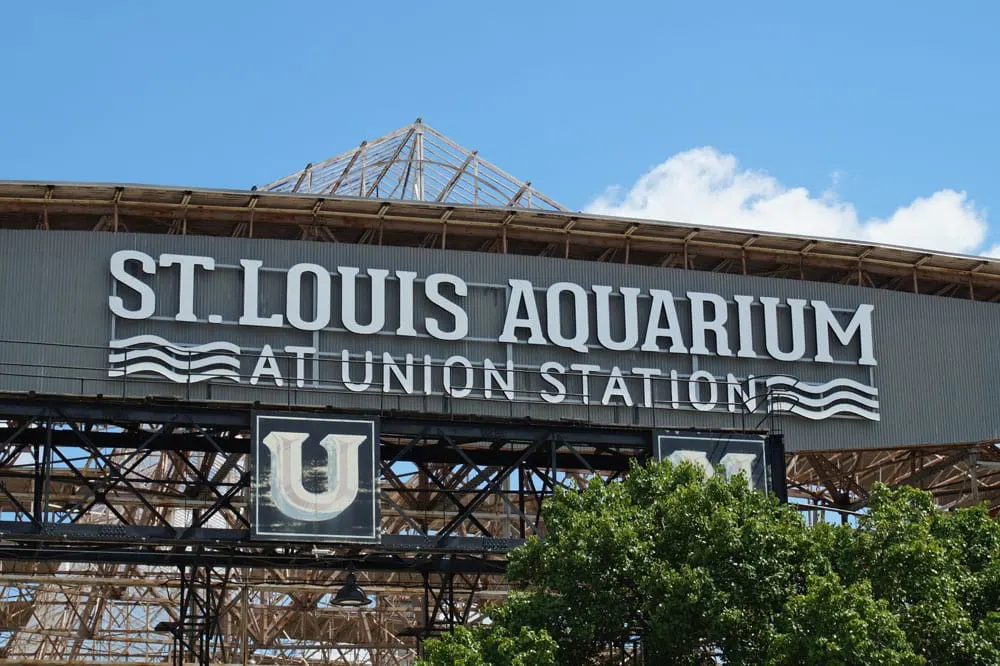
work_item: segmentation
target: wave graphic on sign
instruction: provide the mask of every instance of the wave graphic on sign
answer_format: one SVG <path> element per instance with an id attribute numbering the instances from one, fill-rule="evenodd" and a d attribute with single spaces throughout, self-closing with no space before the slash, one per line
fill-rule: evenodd
<path id="1" fill-rule="evenodd" d="M 124 339 L 110 341 L 111 351 L 109 355 L 109 377 L 119 377 L 144 373 L 157 374 L 177 383 L 196 383 L 219 378 L 240 382 L 239 346 L 226 342 L 213 342 L 200 345 L 176 345 L 163 338 L 152 335 L 138 335 Z"/>
<path id="2" fill-rule="evenodd" d="M 875 421 L 880 421 L 878 389 L 847 378 L 840 378 L 821 383 L 807 383 L 792 377 L 782 376 L 773 376 L 766 380 L 767 386 L 771 391 L 770 402 L 772 409 L 789 413 L 813 420 L 821 420 L 837 415 L 852 415 Z"/>

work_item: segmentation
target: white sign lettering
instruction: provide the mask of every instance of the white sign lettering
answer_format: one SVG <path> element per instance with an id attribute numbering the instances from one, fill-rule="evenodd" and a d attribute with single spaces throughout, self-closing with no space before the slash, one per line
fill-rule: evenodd
<path id="1" fill-rule="evenodd" d="M 405 395 L 434 394 L 462 398 L 663 409 L 754 411 L 766 400 L 771 408 L 814 419 L 843 415 L 879 420 L 878 389 L 861 380 L 841 376 L 838 367 L 876 367 L 872 304 L 837 310 L 823 300 L 672 290 L 562 281 L 540 286 L 520 277 L 509 278 L 499 329 L 470 336 L 470 285 L 460 277 L 443 271 L 422 276 L 411 270 L 298 263 L 285 270 L 267 267 L 258 259 L 241 259 L 237 266 L 222 266 L 214 257 L 166 253 L 156 257 L 133 249 L 113 253 L 108 266 L 114 284 L 107 303 L 111 314 L 124 321 L 153 319 L 212 326 L 229 339 L 198 345 L 177 344 L 146 334 L 111 340 L 111 376 L 146 375 L 186 382 L 225 380 L 251 386 L 320 389 L 335 386 L 350 392 L 378 391 Z M 751 362 L 808 363 L 827 368 L 821 381 L 799 382 L 792 373 L 757 377 L 699 369 L 697 357 L 721 358 L 734 367 Z M 238 316 L 199 311 L 211 282 L 223 270 L 239 272 L 242 286 L 233 299 L 240 305 Z M 377 349 L 374 339 L 399 338 L 454 342 L 454 351 L 437 360 L 422 350 L 396 354 Z M 295 345 L 275 340 L 258 344 L 250 356 L 230 341 L 243 328 L 256 339 L 270 328 L 311 333 Z M 561 350 L 559 360 L 519 364 L 514 361 L 522 344 Z M 371 349 L 327 348 L 326 331 L 372 340 Z M 507 350 L 507 358 L 479 358 L 467 351 L 472 341 Z M 599 362 L 609 353 L 642 355 L 642 362 L 634 368 Z M 161 278 L 176 284 L 176 298 L 157 298 Z M 679 372 L 673 365 L 681 358 L 691 358 L 692 368 Z M 284 280 L 283 289 L 274 290 L 274 279 Z"/>

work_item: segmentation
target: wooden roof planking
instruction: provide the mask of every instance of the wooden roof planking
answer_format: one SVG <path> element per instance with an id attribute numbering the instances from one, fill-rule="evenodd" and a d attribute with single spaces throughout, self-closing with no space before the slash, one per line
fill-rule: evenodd
<path id="1" fill-rule="evenodd" d="M 0 181 L 0 228 L 53 229 L 294 239 L 507 253 L 632 264 L 666 266 L 709 271 L 839 283 L 967 299 L 1000 301 L 1000 260 L 957 255 L 857 242 L 606 216 L 549 209 L 361 197 L 119 184 L 88 184 Z"/>

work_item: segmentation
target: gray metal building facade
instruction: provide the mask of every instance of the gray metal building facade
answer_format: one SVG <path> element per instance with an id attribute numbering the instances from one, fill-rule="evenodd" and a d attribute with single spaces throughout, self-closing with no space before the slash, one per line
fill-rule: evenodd
<path id="1" fill-rule="evenodd" d="M 788 450 L 823 450 L 982 441 L 998 437 L 998 358 L 992 347 L 1000 309 L 994 304 L 823 283 L 523 256 L 299 241 L 57 231 L 1 230 L 0 391 L 137 398 L 168 396 L 184 400 L 254 403 L 276 407 L 327 408 L 371 413 L 394 412 L 499 420 L 572 421 L 641 428 L 744 428 L 757 426 L 768 409 L 762 392 L 753 413 L 729 401 L 727 381 L 785 375 L 815 386 L 837 377 L 876 388 L 878 421 L 845 413 L 817 420 L 786 413 L 779 418 Z M 570 282 L 584 287 L 593 306 L 593 285 L 640 288 L 640 322 L 649 311 L 648 289 L 671 290 L 688 344 L 691 334 L 689 292 L 717 294 L 728 302 L 730 348 L 738 348 L 734 295 L 781 298 L 781 318 L 788 317 L 788 299 L 822 300 L 846 321 L 863 303 L 872 305 L 875 366 L 858 365 L 858 338 L 834 351 L 835 363 L 815 363 L 816 345 L 811 336 L 803 361 L 780 362 L 759 353 L 759 358 L 601 349 L 592 338 L 586 354 L 551 345 L 498 343 L 509 304 L 511 278 L 531 281 L 540 296 L 553 283 Z M 334 273 L 342 266 L 417 272 L 413 309 L 418 323 L 431 314 L 447 322 L 448 313 L 429 301 L 419 285 L 434 272 L 456 275 L 468 285 L 468 295 L 456 299 L 468 315 L 469 333 L 460 340 L 438 340 L 420 330 L 416 336 L 393 335 L 399 324 L 399 280 L 388 279 L 386 321 L 380 332 L 362 336 L 344 331 L 335 295 L 332 324 L 319 331 L 237 325 L 244 306 L 242 260 L 261 260 L 259 303 L 262 315 L 285 310 L 287 269 L 298 263 L 315 263 Z M 239 346 L 239 381 L 223 376 L 204 381 L 172 381 L 149 371 L 115 376 L 111 341 L 154 335 L 182 349 L 222 341 Z M 132 308 L 134 304 L 109 272 L 110 257 L 120 250 L 136 250 L 156 259 L 165 253 L 213 257 L 216 270 L 195 272 L 194 307 L 198 322 L 178 321 L 179 268 L 157 266 L 155 275 L 138 274 L 157 294 L 154 315 L 137 321 L 113 316 L 107 299 L 120 294 Z M 569 395 L 556 405 L 539 397 L 553 387 L 538 372 L 544 363 L 593 365 L 588 403 L 584 404 L 580 376 L 571 371 L 562 376 Z M 663 374 L 651 379 L 653 407 L 642 406 L 642 380 L 631 374 L 625 380 L 632 407 L 617 394 L 608 406 L 599 403 L 613 367 L 626 373 L 635 368 L 655 368 Z M 472 364 L 470 395 L 457 398 L 442 389 L 443 363 L 458 355 Z M 690 404 L 686 378 L 696 371 L 717 378 L 718 397 L 713 409 L 702 411 Z M 485 358 L 493 362 L 501 375 L 509 358 L 515 366 L 512 398 L 494 379 L 491 398 L 485 397 Z M 283 386 L 276 386 L 272 376 L 249 382 L 265 346 L 272 348 Z M 381 362 L 386 352 L 404 374 L 406 354 L 413 354 L 413 392 L 404 391 L 398 374 L 387 374 Z M 370 281 L 360 280 L 358 321 L 370 321 Z M 366 390 L 348 390 L 341 382 L 344 350 L 350 355 L 349 372 L 355 384 L 368 383 Z M 759 302 L 753 305 L 753 339 L 763 339 Z M 290 347 L 316 349 L 301 360 L 302 378 Z M 452 365 L 452 377 L 464 387 L 465 366 Z M 372 352 L 371 381 L 365 382 L 365 352 Z M 806 307 L 807 331 L 815 326 L 813 308 Z M 681 401 L 669 378 L 676 371 Z M 697 394 L 707 396 L 710 382 L 702 382 Z M 779 344 L 787 350 L 790 334 L 784 331 Z M 429 370 L 435 377 L 426 386 L 422 374 Z M 311 301 L 315 291 L 306 287 L 302 295 Z M 621 321 L 611 327 L 620 339 Z"/>

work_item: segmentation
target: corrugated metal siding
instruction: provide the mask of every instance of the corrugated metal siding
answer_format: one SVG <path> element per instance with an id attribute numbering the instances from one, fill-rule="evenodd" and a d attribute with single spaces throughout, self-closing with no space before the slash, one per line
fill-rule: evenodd
<path id="1" fill-rule="evenodd" d="M 223 383 L 184 385 L 138 379 L 108 379 L 108 339 L 152 332 L 179 344 L 230 340 L 254 354 L 264 345 L 309 345 L 315 337 L 310 332 L 234 326 L 242 308 L 241 275 L 234 268 L 242 258 L 263 260 L 265 268 L 282 269 L 306 260 L 334 270 L 337 265 L 415 270 L 422 277 L 439 270 L 459 275 L 471 285 L 464 303 L 470 322 L 469 338 L 454 343 L 389 335 L 353 336 L 339 330 L 322 331 L 323 368 L 339 377 L 339 349 L 375 352 L 373 385 L 382 382 L 381 354 L 431 356 L 438 362 L 458 353 L 477 363 L 487 357 L 502 365 L 510 351 L 518 366 L 536 366 L 545 361 L 596 363 L 604 368 L 650 366 L 687 372 L 699 367 L 719 376 L 780 373 L 815 381 L 840 376 L 866 381 L 872 376 L 880 394 L 881 422 L 842 417 L 814 423 L 791 415 L 781 419 L 789 450 L 836 449 L 998 439 L 998 358 L 993 345 L 1000 318 L 998 305 L 830 284 L 518 256 L 338 244 L 218 238 L 2 230 L 0 241 L 0 390 L 91 395 L 168 395 L 195 400 L 257 401 L 270 404 L 469 415 L 495 418 L 571 419 L 598 423 L 650 427 L 734 427 L 757 422 L 726 412 L 546 404 L 536 397 L 544 385 L 535 374 L 523 374 L 518 399 L 533 397 L 533 403 L 375 392 L 362 394 L 266 388 Z M 729 299 L 736 294 L 825 300 L 833 308 L 855 309 L 860 303 L 873 303 L 877 368 L 807 363 L 598 350 L 584 355 L 551 347 L 498 344 L 506 302 L 504 287 L 511 276 L 530 280 L 539 288 L 564 279 L 586 286 L 597 284 L 669 289 L 678 297 L 689 291 L 714 292 Z M 209 289 L 196 289 L 196 313 L 222 315 L 223 324 L 212 326 L 175 322 L 178 283 L 176 269 L 161 269 L 151 281 L 159 298 L 155 317 L 144 321 L 113 321 L 106 303 L 112 283 L 107 265 L 112 252 L 132 248 L 156 256 L 163 252 L 213 256 L 218 265 Z M 273 270 L 262 275 L 261 315 L 284 310 L 284 274 Z M 415 311 L 419 320 L 432 309 L 418 288 Z M 396 328 L 396 307 L 388 307 L 387 330 Z M 339 322 L 340 300 L 333 300 L 334 322 Z M 294 362 L 279 360 L 286 377 Z M 363 323 L 371 316 L 366 305 L 358 314 Z M 391 283 L 388 302 L 395 303 L 396 287 Z M 250 372 L 254 359 L 246 359 L 243 372 Z M 731 345 L 735 348 L 735 325 L 730 325 Z M 351 374 L 360 379 L 363 366 L 357 365 Z M 415 369 L 416 385 L 421 386 L 421 370 Z M 762 331 L 754 331 L 761 348 Z"/>

